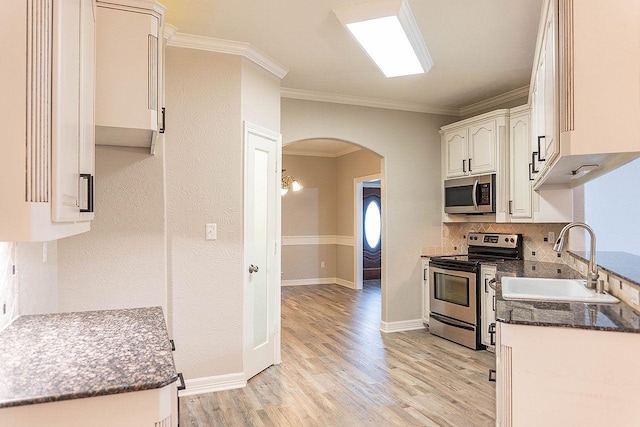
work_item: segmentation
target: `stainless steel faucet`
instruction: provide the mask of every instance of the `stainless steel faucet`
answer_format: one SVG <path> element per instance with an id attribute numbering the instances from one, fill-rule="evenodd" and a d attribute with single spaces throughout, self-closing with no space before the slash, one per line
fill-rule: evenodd
<path id="1" fill-rule="evenodd" d="M 589 264 L 588 283 L 588 287 L 596 290 L 597 293 L 604 293 L 604 281 L 598 282 L 598 269 L 595 258 L 596 244 L 596 238 L 594 230 L 585 223 L 577 222 L 573 222 L 566 225 L 561 231 L 556 242 L 553 247 L 554 251 L 561 253 L 563 249 L 566 235 L 570 229 L 577 226 L 586 229 L 590 236 L 590 251 Z"/>

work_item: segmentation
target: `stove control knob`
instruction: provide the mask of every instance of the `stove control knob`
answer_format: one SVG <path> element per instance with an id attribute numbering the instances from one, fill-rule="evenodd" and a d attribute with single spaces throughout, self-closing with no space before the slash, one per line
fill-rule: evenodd
<path id="1" fill-rule="evenodd" d="M 507 242 L 509 242 L 509 238 L 505 238 L 505 242 L 509 243 Z"/>
<path id="2" fill-rule="evenodd" d="M 514 239 L 512 238 L 510 238 L 510 242 L 513 243 L 514 243 Z"/>

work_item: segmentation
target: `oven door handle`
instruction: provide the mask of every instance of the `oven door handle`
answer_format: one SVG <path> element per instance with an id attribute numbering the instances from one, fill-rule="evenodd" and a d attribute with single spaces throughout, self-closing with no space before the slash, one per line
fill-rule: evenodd
<path id="1" fill-rule="evenodd" d="M 472 201 L 475 209 L 478 210 L 479 208 L 477 201 L 477 189 L 479 182 L 479 181 L 477 178 L 474 182 L 472 193 Z"/>
<path id="2" fill-rule="evenodd" d="M 472 331 L 476 329 L 474 327 L 463 322 L 458 321 L 454 319 L 444 317 L 435 313 L 430 313 L 430 318 L 434 319 L 442 323 L 450 326 L 464 329 Z"/>

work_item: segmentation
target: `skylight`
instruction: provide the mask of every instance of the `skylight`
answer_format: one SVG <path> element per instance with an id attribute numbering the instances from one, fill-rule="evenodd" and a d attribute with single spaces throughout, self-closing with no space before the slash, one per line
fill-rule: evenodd
<path id="1" fill-rule="evenodd" d="M 372 2 L 343 7 L 334 11 L 339 20 L 351 33 L 365 51 L 387 77 L 393 77 L 418 74 L 428 72 L 433 64 L 430 55 L 418 28 L 412 13 L 406 0 L 379 0 Z"/>

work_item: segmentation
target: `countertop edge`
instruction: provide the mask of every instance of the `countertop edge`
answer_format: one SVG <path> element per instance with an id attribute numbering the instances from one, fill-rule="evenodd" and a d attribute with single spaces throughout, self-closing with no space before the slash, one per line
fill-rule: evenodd
<path id="1" fill-rule="evenodd" d="M 178 380 L 178 375 L 176 374 L 164 381 L 146 384 L 142 386 L 134 387 L 122 387 L 106 388 L 95 392 L 73 393 L 50 396 L 46 396 L 21 399 L 5 400 L 0 403 L 0 409 L 7 408 L 46 403 L 79 399 L 119 394 L 131 392 L 144 391 L 158 389 L 162 388 Z"/>

